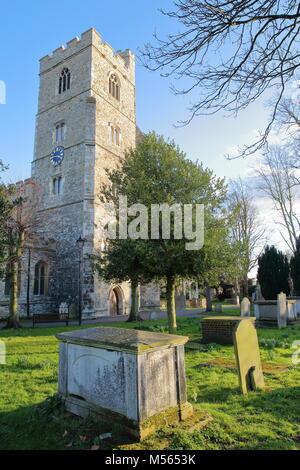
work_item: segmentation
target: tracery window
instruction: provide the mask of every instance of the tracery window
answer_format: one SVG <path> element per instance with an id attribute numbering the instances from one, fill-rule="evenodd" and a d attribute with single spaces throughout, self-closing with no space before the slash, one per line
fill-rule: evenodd
<path id="1" fill-rule="evenodd" d="M 119 101 L 120 101 L 120 82 L 116 74 L 115 73 L 111 73 L 109 77 L 109 93 L 115 98 Z"/>
<path id="2" fill-rule="evenodd" d="M 64 68 L 61 73 L 59 79 L 59 94 L 60 94 L 70 89 L 71 80 L 71 76 L 70 72 L 68 68 Z"/>

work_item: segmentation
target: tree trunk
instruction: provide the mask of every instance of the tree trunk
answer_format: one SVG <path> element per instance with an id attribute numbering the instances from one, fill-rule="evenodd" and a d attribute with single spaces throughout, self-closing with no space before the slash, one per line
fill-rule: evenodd
<path id="1" fill-rule="evenodd" d="M 167 309 L 168 319 L 169 333 L 171 334 L 175 334 L 177 330 L 176 318 L 175 301 L 175 278 L 170 276 L 171 277 L 167 277 L 167 284 L 166 288 L 167 294 Z"/>
<path id="2" fill-rule="evenodd" d="M 243 281 L 243 297 L 248 297 L 248 276 L 246 275 Z"/>
<path id="3" fill-rule="evenodd" d="M 208 283 L 205 283 L 205 287 L 206 305 L 206 312 L 211 312 L 213 311 L 212 308 L 211 291 L 211 288 Z"/>
<path id="4" fill-rule="evenodd" d="M 11 274 L 10 272 L 11 277 L 10 290 L 9 313 L 9 317 L 5 326 L 5 328 L 20 328 L 21 326 L 19 322 L 18 301 L 18 260 L 13 260 L 11 263 Z"/>
<path id="5" fill-rule="evenodd" d="M 137 281 L 132 279 L 131 282 L 131 307 L 130 314 L 128 320 L 128 322 L 133 322 L 138 320 L 138 310 L 137 306 L 138 294 L 137 292 L 138 288 L 138 283 Z"/>
<path id="6" fill-rule="evenodd" d="M 24 243 L 25 234 L 23 230 L 19 232 L 17 244 L 16 251 L 11 262 L 11 279 L 10 292 L 9 313 L 9 317 L 6 324 L 4 328 L 22 328 L 19 321 L 18 298 L 18 278 L 20 262 L 22 254 Z"/>

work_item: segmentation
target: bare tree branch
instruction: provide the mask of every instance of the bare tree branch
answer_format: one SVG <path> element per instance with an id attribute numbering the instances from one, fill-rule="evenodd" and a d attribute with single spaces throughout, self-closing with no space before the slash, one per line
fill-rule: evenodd
<path id="1" fill-rule="evenodd" d="M 279 91 L 267 126 L 254 143 L 239 149 L 239 156 L 246 156 L 260 149 L 265 145 L 283 99 L 283 94 L 287 83 L 295 74 L 300 64 L 299 40 L 300 24 L 300 2 L 289 0 L 251 0 L 235 1 L 213 0 L 208 1 L 188 0 L 175 0 L 173 11 L 161 11 L 165 15 L 177 21 L 181 27 L 180 31 L 163 39 L 155 35 L 155 45 L 147 44 L 141 52 L 142 63 L 150 70 L 160 70 L 164 77 L 172 76 L 176 79 L 184 79 L 187 84 L 184 88 L 173 88 L 174 94 L 188 94 L 194 91 L 198 94 L 196 101 L 189 109 L 191 116 L 181 124 L 188 124 L 195 116 L 215 114 L 222 110 L 235 115 L 255 101 L 270 87 L 276 87 Z"/>
<path id="2" fill-rule="evenodd" d="M 273 145 L 264 155 L 262 166 L 256 169 L 256 173 L 259 178 L 257 186 L 266 195 L 271 198 L 275 210 L 277 211 L 280 218 L 275 223 L 284 227 L 288 235 L 284 237 L 280 230 L 281 235 L 291 252 L 295 252 L 296 248 L 297 239 L 300 229 L 300 221 L 299 219 L 300 213 L 297 207 L 297 193 L 300 188 L 295 183 L 295 170 L 290 166 L 288 157 L 284 149 Z"/>

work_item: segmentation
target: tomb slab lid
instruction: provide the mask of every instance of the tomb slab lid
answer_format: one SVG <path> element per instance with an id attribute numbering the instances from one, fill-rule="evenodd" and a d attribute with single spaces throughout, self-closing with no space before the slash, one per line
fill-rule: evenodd
<path id="1" fill-rule="evenodd" d="M 238 322 L 244 320 L 248 320 L 255 321 L 255 318 L 253 317 L 247 317 L 247 318 L 240 316 L 208 316 L 210 317 L 201 318 L 201 322 L 206 321 L 216 320 L 221 321 Z"/>
<path id="2" fill-rule="evenodd" d="M 65 342 L 95 347 L 102 349 L 106 349 L 131 352 L 137 354 L 143 353 L 147 351 L 161 349 L 175 345 L 185 344 L 189 339 L 189 337 L 159 333 L 121 328 L 103 327 L 94 327 L 96 328 L 91 328 L 62 333 L 56 335 L 58 340 Z"/>

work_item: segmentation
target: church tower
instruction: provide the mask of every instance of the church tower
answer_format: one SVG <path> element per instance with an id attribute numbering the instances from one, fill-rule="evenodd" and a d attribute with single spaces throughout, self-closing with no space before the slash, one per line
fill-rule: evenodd
<path id="1" fill-rule="evenodd" d="M 35 136 L 34 159 L 32 165 L 32 178 L 37 183 L 41 196 L 39 204 L 39 211 L 43 218 L 42 232 L 50 238 L 56 240 L 56 253 L 47 267 L 47 277 L 49 281 L 48 296 L 55 300 L 56 306 L 62 301 L 78 302 L 79 269 L 80 252 L 75 241 L 81 237 L 85 239 L 83 254 L 93 253 L 100 248 L 102 241 L 98 232 L 99 218 L 101 214 L 101 204 L 98 199 L 100 182 L 105 178 L 105 169 L 113 167 L 127 149 L 135 146 L 136 138 L 135 93 L 135 57 L 129 50 L 116 52 L 106 43 L 102 41 L 100 36 L 93 28 L 80 35 L 68 42 L 66 47 L 61 47 L 40 60 L 40 84 Z M 83 316 L 99 316 L 128 313 L 129 308 L 130 290 L 128 285 L 116 286 L 107 286 L 97 278 L 92 271 L 89 260 L 85 260 L 82 265 L 81 276 L 83 307 Z"/>

